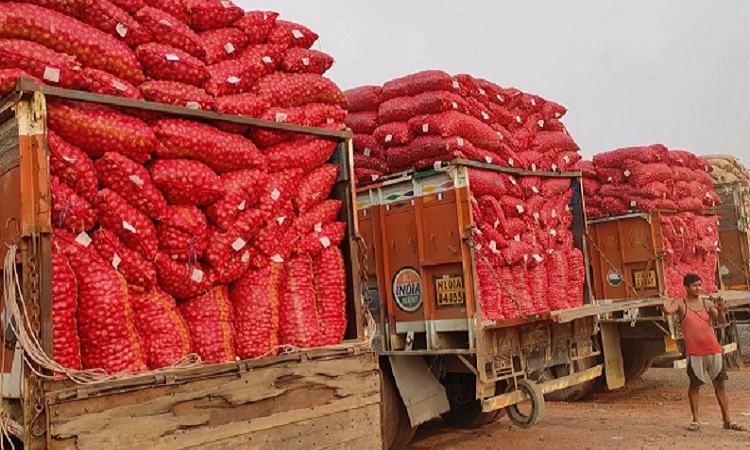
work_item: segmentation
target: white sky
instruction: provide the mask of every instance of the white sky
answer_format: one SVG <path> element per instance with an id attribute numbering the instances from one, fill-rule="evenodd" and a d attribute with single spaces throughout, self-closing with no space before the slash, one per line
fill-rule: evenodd
<path id="1" fill-rule="evenodd" d="M 660 142 L 672 148 L 683 148 L 699 154 L 731 153 L 750 163 L 750 0 L 570 0 L 460 1 L 418 0 L 289 0 L 277 1 L 235 0 L 245 9 L 276 10 L 283 19 L 296 21 L 315 30 L 321 37 L 316 47 L 332 55 L 337 62 L 327 75 L 344 88 L 367 84 L 381 84 L 390 79 L 423 69 L 442 69 L 452 74 L 467 73 L 540 95 L 565 105 L 569 111 L 563 120 L 587 157 L 598 152 L 618 147 Z"/>

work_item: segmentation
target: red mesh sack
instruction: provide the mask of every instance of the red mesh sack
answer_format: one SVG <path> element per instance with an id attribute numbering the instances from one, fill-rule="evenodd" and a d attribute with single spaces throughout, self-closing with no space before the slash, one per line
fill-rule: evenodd
<path id="1" fill-rule="evenodd" d="M 676 165 L 686 167 L 694 170 L 711 171 L 711 164 L 706 159 L 684 150 L 669 150 L 667 156 L 667 160 L 670 165 Z"/>
<path id="2" fill-rule="evenodd" d="M 555 311 L 567 308 L 567 302 L 566 298 L 569 294 L 570 289 L 569 285 L 571 278 L 568 267 L 568 260 L 563 252 L 555 251 L 548 252 L 545 264 L 549 280 L 555 281 L 548 283 L 548 294 L 547 299 L 550 310 Z"/>
<path id="3" fill-rule="evenodd" d="M 108 0 L 87 0 L 83 2 L 85 6 L 81 8 L 80 20 L 89 25 L 122 40 L 130 47 L 134 47 L 148 42 L 151 38 L 150 34 L 143 29 L 137 21 L 136 21 L 124 10 Z"/>
<path id="4" fill-rule="evenodd" d="M 0 69 L 19 69 L 37 78 L 42 79 L 45 83 L 71 89 L 83 89 L 86 85 L 86 80 L 80 68 L 73 58 L 55 52 L 33 42 L 10 39 L 0 39 Z"/>
<path id="5" fill-rule="evenodd" d="M 145 7 L 137 11 L 134 17 L 146 31 L 150 32 L 154 42 L 171 46 L 182 50 L 195 57 L 199 58 L 205 55 L 205 50 L 198 35 L 189 28 L 185 23 L 165 12 L 151 7 Z"/>
<path id="6" fill-rule="evenodd" d="M 259 79 L 274 72 L 278 63 L 273 54 L 264 47 L 248 47 L 238 59 L 224 61 L 208 67 L 210 78 L 205 82 L 204 87 L 209 94 L 216 96 L 224 96 L 249 92 Z M 280 106 L 266 98 L 269 104 Z"/>
<path id="7" fill-rule="evenodd" d="M 244 16 L 244 11 L 229 0 L 185 0 L 183 3 L 190 19 L 191 27 L 195 30 L 200 31 L 217 29 L 227 27 Z"/>
<path id="8" fill-rule="evenodd" d="M 53 224 L 71 233 L 75 234 L 92 229 L 95 225 L 96 221 L 96 213 L 90 204 L 83 198 L 77 195 L 72 189 L 62 182 L 56 177 L 51 177 L 52 220 Z"/>
<path id="9" fill-rule="evenodd" d="M 275 218 L 291 201 L 297 191 L 303 172 L 298 169 L 270 174 L 268 182 L 264 186 L 258 205 L 258 208 L 265 213 L 267 218 Z"/>
<path id="10" fill-rule="evenodd" d="M 173 365 L 192 352 L 191 341 L 187 326 L 177 306 L 175 299 L 161 289 L 157 288 L 146 292 L 130 289 L 130 295 L 137 329 L 143 341 L 143 348 L 148 367 L 153 370 Z"/>
<path id="11" fill-rule="evenodd" d="M 335 151 L 338 144 L 334 140 L 319 138 L 314 138 L 307 136 L 303 136 L 267 148 L 264 152 L 266 159 L 266 166 L 270 172 L 274 172 L 293 169 L 301 169 L 306 173 L 323 164 L 329 160 Z"/>
<path id="12" fill-rule="evenodd" d="M 488 320 L 497 321 L 503 319 L 502 308 L 499 301 L 501 295 L 499 286 L 493 275 L 493 268 L 478 255 L 475 258 L 475 262 L 480 298 L 480 309 L 483 317 Z"/>
<path id="13" fill-rule="evenodd" d="M 373 136 L 366 134 L 355 134 L 353 140 L 354 152 L 380 159 L 386 159 L 386 150 L 377 142 Z"/>
<path id="14" fill-rule="evenodd" d="M 82 4 L 76 0 L 25 0 L 25 3 L 32 4 L 50 9 L 72 17 L 77 17 L 80 15 Z"/>
<path id="15" fill-rule="evenodd" d="M 268 35 L 275 26 L 277 18 L 279 14 L 275 12 L 267 11 L 247 11 L 244 16 L 232 24 L 232 26 L 244 32 L 248 37 L 248 44 L 253 45 L 262 44 Z"/>
<path id="16" fill-rule="evenodd" d="M 305 116 L 304 111 L 300 108 L 281 108 L 273 107 L 266 110 L 259 118 L 264 120 L 271 121 L 278 123 L 286 123 L 290 124 L 303 125 L 305 121 Z M 258 147 L 263 148 L 275 145 L 290 139 L 294 134 L 290 132 L 254 127 L 249 131 L 248 135 Z"/>
<path id="17" fill-rule="evenodd" d="M 534 176 L 526 176 L 519 179 L 519 185 L 522 191 L 524 198 L 528 198 L 540 195 L 542 186 L 542 178 Z"/>
<path id="18" fill-rule="evenodd" d="M 363 112 L 367 111 L 372 112 L 377 112 L 381 101 L 382 88 L 379 86 L 363 86 L 347 90 L 344 93 L 347 99 L 349 105 L 348 109 L 350 113 Z"/>
<path id="19" fill-rule="evenodd" d="M 520 196 L 522 195 L 518 182 L 512 177 L 496 172 L 488 170 L 473 169 L 469 171 L 469 181 L 472 193 L 478 197 L 486 195 L 494 196 L 498 198 L 504 194 L 508 193 Z"/>
<path id="20" fill-rule="evenodd" d="M 321 335 L 319 327 L 319 319 L 316 304 L 315 288 L 313 277 L 313 259 L 309 256 L 298 256 L 289 261 L 286 265 L 287 273 L 287 280 L 282 293 L 280 305 L 279 340 L 280 344 L 304 348 L 313 348 L 321 345 Z"/>
<path id="21" fill-rule="evenodd" d="M 365 168 L 385 173 L 388 171 L 388 164 L 384 161 L 380 159 L 359 154 L 354 154 L 354 163 L 355 167 Z"/>
<path id="22" fill-rule="evenodd" d="M 75 191 L 75 193 L 87 200 L 91 200 L 96 195 L 98 186 L 97 175 L 92 161 L 83 151 L 72 145 L 64 141 L 56 134 L 52 130 L 47 130 L 47 141 L 49 152 L 50 174 L 56 177 Z"/>
<path id="23" fill-rule="evenodd" d="M 36 79 L 23 70 L 19 69 L 4 69 L 0 68 L 0 94 L 4 95 L 15 89 L 16 85 L 20 78 L 30 78 L 39 84 L 42 84 L 41 80 Z"/>
<path id="24" fill-rule="evenodd" d="M 357 185 L 365 185 L 373 183 L 384 176 L 386 175 L 380 172 L 368 169 L 355 168 L 355 177 Z"/>
<path id="25" fill-rule="evenodd" d="M 145 0 L 111 0 L 113 4 L 127 12 L 132 14 L 145 6 L 146 6 Z"/>
<path id="26" fill-rule="evenodd" d="M 563 152 L 558 154 L 556 161 L 552 166 L 552 170 L 563 172 L 567 172 L 576 170 L 577 164 L 583 158 L 579 153 L 570 151 L 572 152 Z"/>
<path id="27" fill-rule="evenodd" d="M 203 257 L 205 251 L 208 245 L 207 236 L 208 225 L 205 216 L 197 207 L 183 206 L 168 206 L 165 215 L 156 227 L 159 244 L 159 250 L 171 258 L 183 262 L 193 262 Z"/>
<path id="28" fill-rule="evenodd" d="M 646 164 L 666 162 L 668 155 L 668 149 L 659 143 L 651 146 L 632 147 L 622 148 L 597 154 L 593 158 L 594 166 L 601 167 L 620 168 L 626 160 L 631 160 Z"/>
<path id="29" fill-rule="evenodd" d="M 182 0 L 150 0 L 148 4 L 152 7 L 163 11 L 177 19 L 182 23 L 189 25 L 190 21 L 184 6 Z"/>
<path id="30" fill-rule="evenodd" d="M 498 151 L 502 150 L 500 137 L 492 128 L 478 120 L 470 116 L 453 111 L 449 111 L 440 114 L 416 117 L 409 121 L 409 127 L 415 136 L 422 134 L 435 134 L 443 137 L 458 136 L 468 140 L 474 145 L 478 147 L 493 151 Z"/>
<path id="31" fill-rule="evenodd" d="M 296 47 L 310 49 L 319 36 L 314 32 L 305 26 L 292 22 L 281 20 L 276 20 L 275 26 L 270 32 L 267 37 L 267 42 L 274 44 L 284 45 L 288 47 Z"/>
<path id="32" fill-rule="evenodd" d="M 238 55 L 248 44 L 248 36 L 237 28 L 219 28 L 221 29 L 210 30 L 199 34 L 206 52 L 206 54 L 203 59 L 205 63 L 211 65 L 231 59 Z"/>
<path id="33" fill-rule="evenodd" d="M 568 300 L 567 305 L 572 308 L 583 306 L 584 295 L 585 272 L 586 272 L 583 254 L 578 248 L 573 248 L 569 250 L 568 259 L 568 273 L 569 279 L 567 295 Z"/>
<path id="34" fill-rule="evenodd" d="M 193 349 L 201 358 L 204 363 L 215 363 L 232 362 L 236 361 L 235 344 L 234 315 L 232 304 L 229 300 L 228 287 L 216 287 L 206 294 L 186 301 L 179 304 L 179 308 L 188 327 L 193 345 Z"/>
<path id="35" fill-rule="evenodd" d="M 326 224 L 334 222 L 339 216 L 342 204 L 341 200 L 335 200 L 331 199 L 315 205 L 295 219 L 293 225 L 295 230 L 301 234 L 305 235 L 314 231 L 318 232 L 322 231 L 322 226 Z"/>
<path id="36" fill-rule="evenodd" d="M 305 113 L 305 118 L 304 125 L 311 127 L 321 127 L 325 125 L 331 125 L 344 122 L 347 115 L 347 112 L 339 106 L 335 105 L 320 103 L 311 103 L 301 106 L 300 109 Z"/>
<path id="37" fill-rule="evenodd" d="M 597 174 L 597 178 L 601 184 L 609 184 L 620 185 L 628 183 L 628 178 L 624 174 L 622 169 L 611 168 L 597 167 L 596 170 Z"/>
<path id="38" fill-rule="evenodd" d="M 705 209 L 702 199 L 698 198 L 681 198 L 676 200 L 676 208 L 670 208 L 673 209 L 678 209 L 682 211 L 703 212 Z M 664 209 L 669 209 L 668 207 Z"/>
<path id="39" fill-rule="evenodd" d="M 135 84 L 145 81 L 142 69 L 130 48 L 116 38 L 93 27 L 82 23 L 75 19 L 56 12 L 33 5 L 13 3 L 2 3 L 0 7 L 0 37 L 22 39 L 26 41 L 4 41 L 2 46 L 3 50 L 3 63 L 7 65 L 10 58 L 19 53 L 30 61 L 32 57 L 35 61 L 60 64 L 59 82 L 54 81 L 55 76 L 44 77 L 44 65 L 36 71 L 21 67 L 33 75 L 64 87 L 78 88 L 78 84 L 67 79 L 65 72 L 73 67 L 65 65 L 70 59 L 64 55 L 69 55 L 85 66 L 105 71 Z M 35 46 L 27 41 L 33 41 L 41 46 Z M 39 67 L 39 62 L 30 65 Z"/>
<path id="40" fill-rule="evenodd" d="M 509 293 L 513 307 L 517 310 L 519 315 L 524 316 L 534 313 L 534 305 L 529 290 L 529 271 L 525 264 L 519 264 L 510 266 L 510 272 L 513 281 L 504 285 Z M 506 301 L 506 307 L 510 306 Z M 505 310 L 503 314 L 508 315 Z"/>
<path id="41" fill-rule="evenodd" d="M 78 288 L 78 310 L 77 314 L 78 330 L 81 346 L 82 365 L 84 369 L 102 369 L 109 374 L 125 372 L 138 372 L 146 369 L 139 337 L 135 325 L 126 282 L 109 264 L 101 260 L 95 252 L 71 237 L 57 233 L 56 237 L 75 274 Z"/>
<path id="42" fill-rule="evenodd" d="M 408 145 L 400 147 L 392 147 L 387 150 L 386 158 L 392 170 L 399 170 L 414 167 L 419 168 L 432 166 L 435 161 L 449 161 L 456 158 L 463 158 L 490 164 L 494 163 L 499 164 L 504 162 L 502 158 L 495 153 L 479 149 L 463 138 L 459 137 L 444 138 L 439 136 L 419 136 L 411 141 Z"/>
<path id="43" fill-rule="evenodd" d="M 212 110 L 214 107 L 214 99 L 202 89 L 188 84 L 170 81 L 156 81 L 152 80 L 141 84 L 139 88 L 145 98 L 149 101 L 200 110 Z"/>
<path id="44" fill-rule="evenodd" d="M 583 186 L 584 194 L 588 196 L 593 196 L 597 195 L 599 191 L 602 186 L 598 181 L 594 179 L 585 178 L 582 180 Z"/>
<path id="45" fill-rule="evenodd" d="M 163 192 L 165 197 L 170 204 L 190 206 L 197 206 L 209 204 L 220 198 L 224 193 L 224 189 L 220 179 L 210 168 L 201 162 L 190 160 L 158 160 L 150 168 L 154 184 Z"/>
<path id="46" fill-rule="evenodd" d="M 128 203 L 121 197 L 109 189 L 103 189 L 96 196 L 93 203 L 99 218 L 100 226 L 111 231 L 129 248 L 139 253 L 148 260 L 154 260 L 158 246 L 154 225 L 149 218 Z"/>
<path id="47" fill-rule="evenodd" d="M 77 284 L 75 272 L 70 266 L 67 258 L 57 250 L 53 250 L 52 255 L 52 322 L 53 344 L 53 360 L 67 369 L 78 370 L 82 369 L 80 342 L 77 329 L 77 321 L 76 317 L 78 304 Z"/>
<path id="48" fill-rule="evenodd" d="M 94 250 L 98 253 L 102 260 L 111 264 L 113 268 L 119 272 L 130 285 L 139 286 L 145 288 L 152 288 L 156 283 L 156 274 L 154 265 L 150 262 L 146 261 L 140 254 L 124 246 L 118 238 L 111 232 L 104 229 L 97 229 L 92 236 Z"/>
<path id="49" fill-rule="evenodd" d="M 534 249 L 526 242 L 514 240 L 507 241 L 508 245 L 505 249 L 502 250 L 502 254 L 504 259 L 508 265 L 524 264 L 534 252 Z"/>
<path id="50" fill-rule="evenodd" d="M 537 314 L 542 313 L 550 310 L 547 297 L 549 287 L 548 284 L 548 277 L 546 268 L 544 264 L 544 258 L 537 254 L 531 256 L 533 262 L 529 268 L 527 273 L 528 291 L 530 295 L 532 303 L 532 313 Z"/>
<path id="51" fill-rule="evenodd" d="M 404 122 L 393 122 L 379 126 L 374 132 L 373 136 L 378 143 L 386 148 L 404 145 L 412 141 L 413 135 L 408 124 Z"/>
<path id="52" fill-rule="evenodd" d="M 153 183 L 148 171 L 144 166 L 137 164 L 126 157 L 117 153 L 108 152 L 95 163 L 101 187 L 110 189 L 119 195 L 131 205 L 153 219 L 159 219 L 164 215 L 166 207 L 166 199 Z"/>
<path id="53" fill-rule="evenodd" d="M 629 160 L 623 163 L 623 174 L 628 178 L 628 182 L 638 188 L 642 188 L 653 182 L 665 182 L 672 179 L 672 169 L 666 164 L 643 164 Z"/>
<path id="54" fill-rule="evenodd" d="M 87 103 L 60 101 L 49 101 L 47 105 L 48 126 L 65 141 L 80 148 L 93 158 L 101 157 L 108 150 L 120 153 L 141 165 L 150 158 L 150 153 L 156 142 L 153 131 L 146 123 L 134 117 L 119 112 L 109 107 Z"/>
<path id="55" fill-rule="evenodd" d="M 562 178 L 548 178 L 542 180 L 541 187 L 541 195 L 547 197 L 559 196 L 567 192 L 571 189 L 571 180 Z"/>
<path id="56" fill-rule="evenodd" d="M 237 355 L 243 359 L 253 359 L 263 357 L 276 356 L 278 344 L 279 310 L 280 297 L 285 282 L 286 272 L 284 265 L 279 263 L 273 263 L 262 270 L 247 272 L 235 283 L 230 288 L 229 295 L 234 308 L 235 316 L 236 340 Z"/>
<path id="57" fill-rule="evenodd" d="M 499 200 L 502 207 L 507 217 L 515 217 L 524 218 L 528 214 L 532 213 L 527 203 L 521 198 L 510 195 L 502 195 Z"/>
<path id="58" fill-rule="evenodd" d="M 139 100 L 144 98 L 139 90 L 126 81 L 118 78 L 106 72 L 95 69 L 86 68 L 83 73 L 87 81 L 88 91 L 99 94 L 115 96 Z"/>
<path id="59" fill-rule="evenodd" d="M 378 109 L 378 116 L 381 123 L 398 122 L 405 122 L 414 117 L 423 115 L 434 114 L 438 114 L 445 111 L 459 111 L 468 115 L 469 110 L 469 106 L 463 98 L 457 94 L 451 92 L 441 91 L 432 91 L 420 94 L 414 97 L 402 97 L 396 98 L 383 102 Z"/>
<path id="60" fill-rule="evenodd" d="M 150 43 L 139 46 L 136 50 L 136 55 L 143 66 L 146 73 L 149 77 L 155 80 L 174 81 L 200 87 L 208 78 L 209 74 L 205 65 L 202 61 L 179 49 L 166 45 L 155 43 Z"/>
<path id="61" fill-rule="evenodd" d="M 369 135 L 374 132 L 378 125 L 378 112 L 362 111 L 364 112 L 350 113 L 348 114 L 345 120 L 345 124 L 351 129 L 353 133 L 363 135 Z"/>
<path id="62" fill-rule="evenodd" d="M 299 181 L 294 199 L 295 208 L 299 214 L 302 214 L 323 201 L 329 196 L 338 176 L 340 171 L 338 166 L 333 164 L 325 164 L 309 172 Z"/>
<path id="63" fill-rule="evenodd" d="M 188 299 L 203 295 L 211 288 L 211 284 L 204 267 L 197 263 L 185 263 L 176 261 L 162 253 L 158 253 L 154 263 L 156 268 L 157 278 L 160 287 L 171 295 L 179 300 Z"/>
<path id="64" fill-rule="evenodd" d="M 450 91 L 454 90 L 454 80 L 451 76 L 444 72 L 436 70 L 429 70 L 412 74 L 389 81 L 384 84 L 382 89 L 381 96 L 382 101 L 384 101 L 399 97 L 403 97 L 414 96 L 427 91 Z M 458 81 L 455 86 L 458 87 Z"/>
<path id="65" fill-rule="evenodd" d="M 563 117 L 567 113 L 567 109 L 563 106 L 554 102 L 550 101 L 546 101 L 542 106 L 541 113 L 547 120 L 554 119 L 559 119 Z"/>
<path id="66" fill-rule="evenodd" d="M 260 254 L 279 262 L 288 260 L 299 241 L 299 234 L 292 227 L 291 212 L 291 208 L 286 208 L 272 219 L 268 220 L 265 226 L 260 230 L 255 238 L 255 247 Z"/>
<path id="67" fill-rule="evenodd" d="M 274 106 L 285 107 L 298 106 L 310 103 L 324 103 L 338 105 L 345 107 L 347 103 L 344 95 L 337 85 L 327 78 L 314 74 L 297 74 L 277 72 L 260 79 L 252 90 Z"/>
<path id="68" fill-rule="evenodd" d="M 578 151 L 579 147 L 572 138 L 571 136 L 563 132 L 559 132 L 539 131 L 532 140 L 531 148 L 536 151 L 544 153 L 552 151 L 561 152 L 574 152 Z"/>
<path id="69" fill-rule="evenodd" d="M 204 208 L 207 217 L 221 229 L 226 231 L 233 225 L 237 217 L 244 211 L 256 205 L 268 180 L 268 175 L 262 172 L 254 170 L 245 170 L 226 173 L 221 176 L 225 193 L 220 199 Z"/>
<path id="70" fill-rule="evenodd" d="M 307 254 L 315 256 L 327 249 L 331 247 L 338 247 L 342 242 L 346 234 L 347 227 L 345 222 L 333 222 L 325 224 L 320 227 L 320 231 L 314 231 L 301 239 L 295 250 L 298 254 Z"/>
<path id="71" fill-rule="evenodd" d="M 216 111 L 222 114 L 240 115 L 255 118 L 259 118 L 264 111 L 270 107 L 270 104 L 256 95 L 251 93 L 246 93 L 220 97 L 216 99 Z"/>
<path id="72" fill-rule="evenodd" d="M 265 163 L 264 158 L 251 141 L 243 137 L 221 131 L 212 126 L 193 121 L 178 119 L 163 119 L 154 123 L 154 132 L 164 146 L 157 149 L 157 156 L 170 159 L 191 158 L 202 162 L 217 172 L 225 172 L 237 170 L 259 168 Z"/>
<path id="73" fill-rule="evenodd" d="M 581 171 L 584 178 L 597 179 L 597 173 L 594 164 L 590 161 L 580 161 L 577 165 L 577 170 Z"/>
<path id="74" fill-rule="evenodd" d="M 322 345 L 337 345 L 343 341 L 347 326 L 346 303 L 346 273 L 343 255 L 339 248 L 331 246 L 314 259 L 313 267 L 314 273 L 314 285 L 318 315 L 320 322 L 319 328 L 321 333 Z"/>
<path id="75" fill-rule="evenodd" d="M 208 245 L 205 255 L 205 260 L 213 267 L 219 267 L 232 256 L 243 251 L 263 224 L 264 215 L 260 210 L 254 209 L 248 209 L 239 215 L 234 225 L 227 231 L 223 231 L 211 225 L 208 230 Z"/>
<path id="76" fill-rule="evenodd" d="M 602 212 L 606 215 L 617 215 L 624 214 L 628 212 L 628 206 L 623 199 L 616 198 L 612 197 L 606 197 L 602 199 L 600 208 Z"/>
<path id="77" fill-rule="evenodd" d="M 285 54 L 283 59 L 280 65 L 280 69 L 286 72 L 297 73 L 309 73 L 322 75 L 332 67 L 334 60 L 331 56 L 323 52 L 315 50 L 310 50 L 302 48 L 290 48 Z"/>

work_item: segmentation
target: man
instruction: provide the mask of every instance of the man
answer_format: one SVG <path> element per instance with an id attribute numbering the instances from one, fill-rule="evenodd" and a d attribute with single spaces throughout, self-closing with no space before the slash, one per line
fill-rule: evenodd
<path id="1" fill-rule="evenodd" d="M 719 324 L 726 323 L 723 299 L 704 300 L 700 298 L 703 288 L 701 277 L 695 274 L 686 274 L 683 281 L 687 294 L 686 298 L 678 300 L 666 300 L 661 309 L 667 314 L 679 317 L 682 326 L 687 362 L 687 370 L 690 383 L 688 394 L 693 420 L 688 429 L 692 431 L 699 431 L 701 424 L 699 420 L 699 390 L 702 385 L 712 383 L 721 409 L 724 428 L 729 430 L 748 431 L 745 427 L 734 422 L 730 418 L 725 382 L 727 377 L 723 362 L 723 351 L 716 337 L 712 324 L 712 319 Z"/>

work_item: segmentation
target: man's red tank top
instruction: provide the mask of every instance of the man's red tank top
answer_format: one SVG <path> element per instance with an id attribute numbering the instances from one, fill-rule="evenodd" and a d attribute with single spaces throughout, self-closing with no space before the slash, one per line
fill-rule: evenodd
<path id="1" fill-rule="evenodd" d="M 708 312 L 705 307 L 705 301 L 703 304 L 703 308 L 697 312 L 689 308 L 685 300 L 686 313 L 681 322 L 687 355 L 702 356 L 719 354 L 723 351 L 716 337 Z"/>

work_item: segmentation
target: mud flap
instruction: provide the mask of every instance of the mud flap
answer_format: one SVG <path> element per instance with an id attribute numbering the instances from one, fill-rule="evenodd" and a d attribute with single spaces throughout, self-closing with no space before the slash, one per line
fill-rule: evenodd
<path id="1" fill-rule="evenodd" d="M 605 364 L 605 375 L 608 389 L 612 390 L 620 388 L 625 385 L 625 379 L 623 359 L 620 338 L 619 328 L 617 323 L 600 323 L 602 346 Z"/>
<path id="2" fill-rule="evenodd" d="M 411 425 L 415 427 L 439 416 L 449 411 L 450 406 L 445 389 L 427 365 L 424 359 L 420 356 L 390 356 L 389 358 L 394 378 L 400 394 L 408 413 Z"/>

